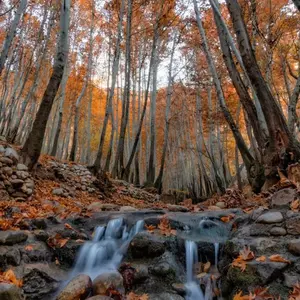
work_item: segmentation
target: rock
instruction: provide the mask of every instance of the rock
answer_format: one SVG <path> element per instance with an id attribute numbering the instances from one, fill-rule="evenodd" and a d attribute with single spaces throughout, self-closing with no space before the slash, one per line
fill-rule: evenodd
<path id="1" fill-rule="evenodd" d="M 296 239 L 291 241 L 290 241 L 288 245 L 288 248 L 289 252 L 290 252 L 295 255 L 300 256 L 300 239 Z"/>
<path id="2" fill-rule="evenodd" d="M 24 231 L 0 231 L 0 245 L 12 245 L 23 242 L 27 240 L 28 236 Z"/>
<path id="3" fill-rule="evenodd" d="M 260 207 L 256 209 L 252 212 L 251 217 L 252 220 L 256 221 L 259 217 L 266 209 L 265 207 L 260 206 Z"/>
<path id="4" fill-rule="evenodd" d="M 284 273 L 284 285 L 288 287 L 288 288 L 292 288 L 299 280 L 299 275 L 295 275 L 294 273 L 294 275 L 286 273 Z"/>
<path id="5" fill-rule="evenodd" d="M 220 208 L 223 209 L 225 209 L 227 206 L 225 202 L 217 202 L 215 205 Z"/>
<path id="6" fill-rule="evenodd" d="M 13 169 L 10 167 L 4 167 L 3 169 L 2 167 L 3 174 L 8 175 L 6 176 L 11 176 L 13 173 Z"/>
<path id="7" fill-rule="evenodd" d="M 287 232 L 290 234 L 295 235 L 300 235 L 300 216 L 299 214 L 291 218 L 286 221 Z"/>
<path id="8" fill-rule="evenodd" d="M 26 296 L 26 300 L 28 299 L 33 300 L 46 299 L 42 297 L 47 296 L 47 300 L 52 298 L 48 295 L 56 291 L 59 286 L 59 284 L 55 279 L 51 277 L 46 273 L 36 268 L 35 268 L 31 270 L 23 277 L 23 290 Z"/>
<path id="9" fill-rule="evenodd" d="M 96 277 L 93 282 L 93 291 L 94 295 L 106 295 L 106 291 L 107 291 L 109 287 L 113 286 L 115 290 L 124 295 L 125 291 L 123 283 L 123 279 L 122 275 L 118 272 L 117 271 L 113 271 L 113 272 L 104 273 Z"/>
<path id="10" fill-rule="evenodd" d="M 0 145 L 0 153 L 4 153 L 5 151 L 5 147 L 4 149 L 3 145 Z M 1 136 L 0 139 L 1 141 Z"/>
<path id="11" fill-rule="evenodd" d="M 22 254 L 22 260 L 26 263 L 38 262 L 42 261 L 47 262 L 51 262 L 53 259 L 53 254 L 44 242 L 37 242 L 29 245 L 31 249 L 26 249 L 26 247 L 25 247 L 21 249 L 20 250 Z"/>
<path id="12" fill-rule="evenodd" d="M 16 171 L 16 174 L 18 178 L 23 180 L 27 179 L 30 175 L 27 171 Z"/>
<path id="13" fill-rule="evenodd" d="M 276 236 L 283 236 L 287 234 L 287 233 L 286 229 L 285 229 L 281 227 L 274 227 L 270 230 L 270 234 Z"/>
<path id="14" fill-rule="evenodd" d="M 133 258 L 140 258 L 147 257 L 145 258 L 153 257 L 157 257 L 161 255 L 165 252 L 165 247 L 164 242 L 152 235 L 144 232 L 145 233 L 140 233 L 135 236 L 131 242 L 129 248 L 129 252 Z"/>
<path id="15" fill-rule="evenodd" d="M 21 179 L 14 179 L 10 180 L 11 183 L 14 188 L 19 188 L 23 185 L 24 181 Z"/>
<path id="16" fill-rule="evenodd" d="M 189 210 L 189 209 L 183 206 L 178 205 L 174 205 L 170 204 L 171 205 L 167 205 L 167 209 L 172 212 L 188 212 Z"/>
<path id="17" fill-rule="evenodd" d="M 148 300 L 184 300 L 184 298 L 177 294 L 165 293 L 162 293 L 158 294 L 149 294 L 148 296 Z"/>
<path id="18" fill-rule="evenodd" d="M 283 215 L 279 212 L 268 212 L 258 217 L 257 222 L 259 223 L 268 224 L 279 223 L 283 221 Z"/>
<path id="19" fill-rule="evenodd" d="M 5 150 L 4 156 L 9 158 L 13 160 L 15 163 L 18 162 L 19 158 L 19 156 L 17 152 L 12 148 L 6 148 L 6 152 Z"/>
<path id="20" fill-rule="evenodd" d="M 0 141 L 5 142 L 7 141 L 5 136 L 0 136 Z"/>
<path id="21" fill-rule="evenodd" d="M 165 262 L 163 262 L 156 265 L 152 268 L 151 269 L 151 273 L 152 273 L 157 276 L 164 277 L 170 275 L 175 274 L 175 270 L 173 270 L 169 264 Z"/>
<path id="22" fill-rule="evenodd" d="M 14 248 L 11 248 L 7 251 L 6 255 L 7 263 L 11 265 L 17 266 L 20 265 L 21 259 L 21 255 L 19 249 Z"/>
<path id="23" fill-rule="evenodd" d="M 1 157 L 0 160 L 0 161 L 2 164 L 10 166 L 13 165 L 13 160 L 12 160 L 9 158 L 5 157 Z"/>
<path id="24" fill-rule="evenodd" d="M 47 228 L 47 224 L 45 219 L 41 218 L 36 218 L 38 219 L 33 219 L 31 223 L 33 224 L 31 225 L 33 225 L 39 229 L 45 229 Z"/>
<path id="25" fill-rule="evenodd" d="M 149 274 L 147 265 L 139 264 L 131 264 L 134 269 L 135 269 L 134 278 L 134 283 L 138 283 L 144 281 L 148 278 Z"/>
<path id="26" fill-rule="evenodd" d="M 0 283 L 0 299 L 3 300 L 22 300 L 23 298 L 21 292 L 21 291 L 16 285 L 5 283 Z"/>
<path id="27" fill-rule="evenodd" d="M 258 274 L 260 279 L 261 285 L 265 285 L 275 280 L 282 275 L 282 272 L 284 268 L 289 264 L 285 263 L 277 262 L 273 262 L 269 261 L 271 262 L 251 262 L 248 264 L 254 266 Z"/>
<path id="28" fill-rule="evenodd" d="M 59 196 L 63 195 L 64 191 L 62 188 L 55 188 L 57 189 L 53 189 L 52 194 L 58 196 Z"/>
<path id="29" fill-rule="evenodd" d="M 80 274 L 71 280 L 67 285 L 60 293 L 56 299 L 58 300 L 62 300 L 85 299 L 88 297 L 91 292 L 92 288 L 92 282 L 89 276 L 82 274 Z"/>
<path id="30" fill-rule="evenodd" d="M 49 237 L 49 234 L 43 230 L 35 230 L 34 233 L 37 240 L 41 241 L 46 242 Z"/>
<path id="31" fill-rule="evenodd" d="M 18 165 L 17 163 L 17 167 L 16 167 L 18 171 L 28 171 L 28 167 L 26 165 L 22 164 L 19 163 Z"/>
<path id="32" fill-rule="evenodd" d="M 289 188 L 285 188 L 287 189 L 283 189 L 273 194 L 271 198 L 271 203 L 272 207 L 289 207 L 290 203 L 295 199 L 297 192 L 295 189 Z"/>
<path id="33" fill-rule="evenodd" d="M 119 206 L 114 204 L 105 203 L 99 202 L 93 202 L 88 206 L 88 210 L 95 211 L 95 212 L 100 211 L 114 211 L 119 209 Z"/>
<path id="34" fill-rule="evenodd" d="M 186 293 L 186 289 L 184 284 L 180 283 L 174 283 L 173 282 L 172 287 L 174 290 L 175 291 L 180 295 L 184 296 Z"/>
<path id="35" fill-rule="evenodd" d="M 139 210 L 131 206 L 123 206 L 121 207 L 120 207 L 119 211 L 122 212 L 127 212 L 135 211 Z"/>
<path id="36" fill-rule="evenodd" d="M 272 229 L 272 225 L 265 224 L 261 224 L 255 223 L 251 225 L 250 230 L 250 235 L 253 236 L 269 236 L 270 234 L 270 230 Z"/>

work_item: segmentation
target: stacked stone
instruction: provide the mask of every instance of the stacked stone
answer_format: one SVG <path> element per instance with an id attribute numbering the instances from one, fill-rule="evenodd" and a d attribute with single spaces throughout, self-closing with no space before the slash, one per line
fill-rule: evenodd
<path id="1" fill-rule="evenodd" d="M 34 182 L 32 179 L 27 167 L 23 164 L 19 163 L 19 156 L 15 149 L 5 144 L 0 144 L 0 200 L 9 200 L 13 198 L 18 201 L 25 201 L 30 198 L 33 193 L 34 187 Z"/>

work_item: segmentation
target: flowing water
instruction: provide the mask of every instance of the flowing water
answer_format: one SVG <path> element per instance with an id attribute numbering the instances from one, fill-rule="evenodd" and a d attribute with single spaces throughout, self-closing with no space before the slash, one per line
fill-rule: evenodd
<path id="1" fill-rule="evenodd" d="M 106 227 L 97 227 L 95 231 L 93 240 L 85 243 L 80 250 L 79 255 L 72 274 L 72 277 L 80 273 L 87 274 L 93 279 L 102 273 L 109 271 L 116 270 L 121 262 L 123 257 L 127 250 L 130 241 L 135 235 L 143 230 L 144 226 L 144 220 L 139 220 L 128 232 L 128 228 L 124 223 L 123 217 L 116 219 L 110 220 Z"/>

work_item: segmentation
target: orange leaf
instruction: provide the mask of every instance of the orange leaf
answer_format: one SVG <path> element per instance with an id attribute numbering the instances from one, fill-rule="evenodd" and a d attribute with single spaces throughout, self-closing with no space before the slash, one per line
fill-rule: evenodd
<path id="1" fill-rule="evenodd" d="M 249 296 L 245 295 L 246 296 L 242 296 L 242 291 L 241 291 L 237 294 L 235 294 L 233 300 L 250 300 Z"/>
<path id="2" fill-rule="evenodd" d="M 64 224 L 65 228 L 72 230 L 73 230 L 73 227 L 67 223 Z"/>
<path id="3" fill-rule="evenodd" d="M 156 228 L 156 226 L 152 225 L 147 226 L 149 225 L 145 225 L 146 228 L 148 232 L 153 233 Z"/>
<path id="4" fill-rule="evenodd" d="M 203 265 L 203 270 L 205 273 L 209 273 L 208 272 L 211 266 L 211 264 L 209 261 Z"/>
<path id="5" fill-rule="evenodd" d="M 242 259 L 242 258 L 239 257 L 237 258 L 232 262 L 231 266 L 234 267 L 240 268 L 243 273 L 246 269 L 247 262 Z"/>
<path id="6" fill-rule="evenodd" d="M 270 261 L 277 262 L 288 263 L 288 264 L 292 263 L 288 260 L 287 260 L 281 256 L 277 254 L 273 255 L 269 257 Z"/>
<path id="7" fill-rule="evenodd" d="M 299 212 L 300 206 L 300 200 L 299 199 L 292 201 L 292 203 L 290 205 L 291 210 L 295 212 Z"/>
<path id="8" fill-rule="evenodd" d="M 288 300 L 299 300 L 300 298 L 300 284 L 298 281 L 293 287 L 293 291 L 291 292 L 289 297 Z"/>
<path id="9" fill-rule="evenodd" d="M 18 280 L 15 275 L 13 271 L 11 270 L 9 270 L 3 273 L 0 272 L 0 282 L 12 283 L 20 288 L 23 284 L 22 280 Z"/>
<path id="10" fill-rule="evenodd" d="M 135 294 L 134 292 L 130 292 L 127 296 L 126 300 L 148 300 L 149 298 L 147 294 L 139 295 Z"/>
<path id="11" fill-rule="evenodd" d="M 265 262 L 266 261 L 266 257 L 264 256 L 260 256 L 262 257 L 259 257 L 255 260 L 258 262 Z"/>
<path id="12" fill-rule="evenodd" d="M 249 246 L 244 246 L 244 249 L 240 251 L 240 255 L 242 259 L 246 261 L 254 259 L 255 256 L 253 252 L 251 251 Z"/>
<path id="13" fill-rule="evenodd" d="M 222 217 L 221 216 L 221 221 L 225 223 L 227 223 L 231 221 L 235 216 L 234 214 L 230 214 L 230 215 Z"/>
<path id="14" fill-rule="evenodd" d="M 30 251 L 34 250 L 33 249 L 33 246 L 31 245 L 27 245 L 25 248 L 25 250 Z"/>

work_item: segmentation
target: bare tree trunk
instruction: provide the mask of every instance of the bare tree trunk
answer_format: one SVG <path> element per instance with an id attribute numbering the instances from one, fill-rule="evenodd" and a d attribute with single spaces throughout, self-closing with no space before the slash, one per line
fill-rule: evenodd
<path id="1" fill-rule="evenodd" d="M 174 56 L 175 49 L 178 42 L 178 35 L 175 33 L 173 37 L 173 43 L 171 52 L 169 68 L 168 73 L 167 100 L 166 98 L 165 120 L 165 126 L 164 139 L 163 148 L 159 173 L 154 185 L 161 193 L 162 187 L 162 182 L 163 176 L 166 157 L 168 142 L 169 136 L 170 114 L 171 106 L 171 102 L 173 91 L 173 85 L 174 77 L 172 74 L 172 72 Z"/>
<path id="2" fill-rule="evenodd" d="M 89 37 L 89 48 L 90 46 L 88 57 L 88 63 L 86 76 L 85 81 L 83 84 L 81 92 L 76 101 L 75 105 L 75 109 L 73 134 L 73 138 L 71 151 L 70 156 L 70 161 L 75 161 L 76 157 L 76 153 L 78 146 L 78 139 L 79 132 L 78 134 L 79 126 L 79 108 L 82 100 L 84 96 L 90 80 L 92 68 L 93 45 L 94 20 L 94 10 L 92 10 L 92 18 Z"/>
<path id="3" fill-rule="evenodd" d="M 295 5 L 298 9 L 300 12 L 300 0 L 293 0 L 293 1 Z"/>
<path id="4" fill-rule="evenodd" d="M 1 52 L 0 59 L 0 75 L 1 75 L 3 68 L 4 70 L 5 63 L 7 59 L 9 51 L 16 33 L 16 30 L 20 20 L 22 14 L 25 12 L 27 4 L 27 0 L 21 0 L 15 15 L 14 19 L 11 24 L 5 39 L 3 47 Z"/>
<path id="5" fill-rule="evenodd" d="M 282 151 L 290 150 L 287 152 L 293 152 L 295 157 L 296 158 L 300 157 L 300 146 L 289 130 L 284 118 L 271 92 L 262 75 L 249 40 L 249 36 L 241 13 L 241 9 L 237 1 L 238 0 L 226 0 L 237 38 L 240 51 L 247 73 L 256 92 L 265 116 L 270 136 L 268 150 L 269 155 L 265 158 L 268 159 L 267 165 L 271 167 L 274 163 L 274 157 L 277 156 L 278 150 Z"/>
<path id="6" fill-rule="evenodd" d="M 120 49 L 122 38 L 122 26 L 124 11 L 125 0 L 122 0 L 121 3 L 119 16 L 118 29 L 116 45 L 113 62 L 112 69 L 112 78 L 110 90 L 108 92 L 108 96 L 104 121 L 102 130 L 100 140 L 99 146 L 96 158 L 93 167 L 96 173 L 100 170 L 101 166 L 101 162 L 103 151 L 104 142 L 106 134 L 108 122 L 109 117 L 112 112 L 112 105 L 116 84 L 120 61 Z M 118 131 L 118 125 L 117 128 Z"/>
<path id="7" fill-rule="evenodd" d="M 68 55 L 68 39 L 70 16 L 70 0 L 63 0 L 61 9 L 60 28 L 60 34 L 58 44 L 58 48 L 55 60 L 52 74 L 42 100 L 41 104 L 34 122 L 32 130 L 29 135 L 22 150 L 22 156 L 23 162 L 27 164 L 30 169 L 34 167 L 38 160 L 41 152 L 47 121 L 50 114 L 54 99 L 62 79 Z"/>
<path id="8" fill-rule="evenodd" d="M 257 163 L 249 151 L 247 146 L 230 113 L 226 104 L 220 81 L 218 77 L 217 72 L 207 41 L 205 32 L 201 21 L 199 12 L 197 6 L 196 0 L 193 0 L 199 31 L 201 35 L 203 44 L 203 48 L 213 79 L 216 90 L 219 103 L 225 118 L 232 131 L 242 157 L 246 167 L 249 181 L 255 191 L 259 191 L 262 186 L 264 182 L 263 170 L 261 168 Z"/>
<path id="9" fill-rule="evenodd" d="M 129 115 L 130 98 L 131 64 L 131 41 L 132 5 L 132 0 L 128 0 L 127 5 L 127 12 L 126 45 L 125 68 L 125 89 L 122 108 L 122 114 L 120 131 L 117 149 L 114 165 L 112 173 L 112 176 L 115 177 L 119 174 L 121 174 L 121 177 L 124 170 L 124 151 L 125 139 L 128 121 Z"/>

